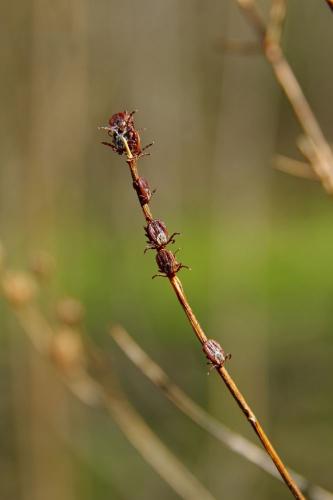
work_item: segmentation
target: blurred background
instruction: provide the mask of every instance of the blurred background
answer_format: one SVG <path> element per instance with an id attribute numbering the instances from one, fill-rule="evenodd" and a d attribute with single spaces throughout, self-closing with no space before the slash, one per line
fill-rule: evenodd
<path id="1" fill-rule="evenodd" d="M 11 268 L 27 268 L 34 253 L 44 249 L 54 255 L 56 265 L 52 280 L 43 291 L 41 301 L 53 322 L 56 298 L 70 294 L 79 298 L 85 309 L 84 334 L 101 347 L 130 401 L 159 436 L 217 499 L 279 499 L 291 497 L 285 486 L 219 444 L 177 411 L 130 363 L 106 334 L 111 322 L 122 323 L 133 336 L 193 398 L 231 428 L 255 442 L 255 436 L 224 386 L 214 375 L 209 377 L 203 356 L 184 315 L 165 279 L 150 280 L 156 269 L 153 252 L 144 253 L 143 219 L 133 192 L 126 162 L 99 143 L 106 138 L 98 129 L 115 111 L 139 109 L 135 122 L 144 129 L 143 144 L 156 140 L 151 156 L 140 161 L 140 172 L 157 191 L 152 200 L 153 214 L 166 222 L 170 231 L 181 231 L 179 259 L 193 269 L 180 273 L 186 293 L 208 336 L 217 339 L 233 357 L 228 367 L 287 464 L 332 491 L 333 406 L 332 395 L 333 201 L 318 183 L 289 176 L 273 169 L 273 158 L 277 153 L 301 159 L 295 142 L 301 130 L 260 51 L 245 55 L 224 50 L 224 40 L 256 40 L 234 1 L 144 1 L 32 0 L 18 3 L 2 2 L 1 59 L 0 235 Z M 0 300 L 0 440 L 1 500 L 175 499 L 179 498 L 134 450 L 110 417 L 86 408 L 69 393 L 51 364 L 35 352 L 6 304 Z M 295 0 L 289 3 L 282 44 L 329 142 L 333 141 L 332 78 L 333 15 L 324 2 Z M 271 3 L 266 0 L 258 3 L 266 14 Z"/>

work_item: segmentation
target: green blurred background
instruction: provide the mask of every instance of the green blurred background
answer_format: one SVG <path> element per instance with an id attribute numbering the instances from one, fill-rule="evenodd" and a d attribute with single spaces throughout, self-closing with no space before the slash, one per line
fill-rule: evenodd
<path id="1" fill-rule="evenodd" d="M 291 497 L 286 487 L 220 445 L 180 414 L 136 371 L 107 336 L 107 327 L 113 322 L 122 323 L 134 337 L 191 396 L 230 427 L 255 441 L 255 437 L 230 395 L 215 376 L 206 377 L 206 364 L 186 319 L 165 279 L 150 280 L 156 269 L 153 252 L 144 255 L 143 221 L 124 160 L 99 144 L 104 135 L 96 129 L 116 111 L 138 108 L 137 125 L 144 127 L 143 142 L 157 141 L 150 156 L 139 163 L 141 172 L 157 190 L 152 201 L 153 214 L 165 221 L 171 231 L 181 231 L 179 259 L 193 268 L 180 274 L 192 305 L 209 336 L 217 339 L 233 357 L 228 367 L 287 463 L 310 479 L 332 490 L 333 409 L 332 394 L 333 200 L 325 194 L 320 184 L 291 177 L 273 170 L 272 159 L 278 153 L 300 158 L 295 142 L 301 131 L 262 54 L 243 55 L 224 52 L 222 40 L 253 40 L 253 34 L 233 1 L 144 1 L 32 0 L 18 3 L 2 1 L 1 58 L 0 211 L 1 235 L 11 267 L 27 268 L 31 255 L 43 248 L 56 257 L 56 273 L 44 296 L 51 318 L 55 299 L 67 293 L 77 296 L 86 307 L 85 332 L 104 349 L 130 400 L 164 441 L 218 499 L 279 499 Z M 178 497 L 140 457 L 109 418 L 85 408 L 68 393 L 50 364 L 36 355 L 5 304 L 0 301 L 0 343 L 1 396 L 0 401 L 0 496 L 2 500 L 174 499 Z M 295 0 L 289 3 L 282 44 L 329 141 L 333 140 L 332 83 L 333 16 L 323 1 Z M 259 2 L 267 13 L 270 1 Z"/>

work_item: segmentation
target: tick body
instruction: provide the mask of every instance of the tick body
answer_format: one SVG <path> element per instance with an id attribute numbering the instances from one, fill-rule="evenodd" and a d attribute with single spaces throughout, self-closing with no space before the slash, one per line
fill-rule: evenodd
<path id="1" fill-rule="evenodd" d="M 142 177 L 140 177 L 135 181 L 133 183 L 133 187 L 137 193 L 141 206 L 148 204 L 154 192 L 151 191 L 147 180 Z"/>
<path id="2" fill-rule="evenodd" d="M 164 222 L 158 219 L 154 219 L 148 223 L 148 224 L 145 228 L 145 233 L 147 237 L 147 241 L 148 245 L 145 250 L 146 251 L 149 249 L 154 249 L 158 250 L 164 248 L 167 244 L 175 242 L 174 236 L 181 234 L 176 232 L 169 236 L 167 228 Z"/>
<path id="3" fill-rule="evenodd" d="M 208 339 L 208 340 L 204 342 L 202 349 L 210 363 L 215 368 L 224 366 L 225 361 L 231 359 L 231 354 L 226 354 L 220 344 L 216 341 L 212 339 Z"/>
<path id="4" fill-rule="evenodd" d="M 122 112 L 120 112 L 113 115 L 111 117 L 108 122 L 111 129 L 117 130 L 120 133 L 124 133 L 130 129 L 134 129 L 134 123 L 133 116 L 135 112 L 134 110 L 130 113 L 126 111 Z"/>
<path id="5" fill-rule="evenodd" d="M 129 113 L 128 111 L 124 111 L 112 115 L 108 122 L 108 126 L 100 127 L 101 129 L 106 130 L 112 141 L 111 143 L 107 142 L 103 142 L 103 144 L 109 146 L 114 151 L 121 155 L 127 151 L 123 140 L 125 138 L 133 155 L 142 154 L 140 137 L 137 131 L 135 130 L 133 116 L 135 111 Z"/>
<path id="6" fill-rule="evenodd" d="M 187 268 L 189 267 L 177 262 L 174 254 L 170 251 L 163 248 L 157 251 L 156 260 L 158 266 L 159 274 L 153 276 L 153 278 L 159 276 L 171 278 L 175 276 L 181 268 Z"/>
<path id="7" fill-rule="evenodd" d="M 124 111 L 112 115 L 108 122 L 108 126 L 98 127 L 101 129 L 106 130 L 112 141 L 110 142 L 101 142 L 105 145 L 111 147 L 113 151 L 121 155 L 128 152 L 124 143 L 124 138 L 126 141 L 129 149 L 132 155 L 137 158 L 146 154 L 142 152 L 153 144 L 152 143 L 142 148 L 139 132 L 135 129 L 133 116 L 135 111 L 130 112 Z"/>
<path id="8" fill-rule="evenodd" d="M 128 131 L 124 136 L 127 141 L 130 150 L 133 156 L 138 157 L 142 155 L 141 139 L 139 134 L 137 130 L 133 128 L 128 130 Z"/>

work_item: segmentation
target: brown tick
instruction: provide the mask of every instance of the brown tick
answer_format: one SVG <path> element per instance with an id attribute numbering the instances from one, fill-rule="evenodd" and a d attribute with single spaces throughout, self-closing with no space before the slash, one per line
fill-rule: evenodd
<path id="1" fill-rule="evenodd" d="M 107 142 L 103 141 L 102 144 L 111 147 L 112 150 L 120 155 L 127 152 L 124 142 L 124 138 L 127 141 L 128 147 L 134 157 L 144 156 L 143 152 L 154 143 L 152 143 L 142 148 L 139 132 L 135 129 L 133 117 L 135 111 L 129 112 L 125 111 L 114 114 L 109 120 L 109 125 L 100 127 L 99 128 L 107 131 L 113 142 Z"/>
<path id="2" fill-rule="evenodd" d="M 165 224 L 163 221 L 156 219 L 151 220 L 145 228 L 145 233 L 147 237 L 147 241 L 148 245 L 145 250 L 145 253 L 149 249 L 154 249 L 158 250 L 164 247 L 170 243 L 174 243 L 175 241 L 174 237 L 181 233 L 175 232 L 170 237 Z"/>
<path id="3" fill-rule="evenodd" d="M 151 198 L 155 191 L 155 190 L 151 191 L 147 180 L 142 177 L 138 177 L 133 183 L 133 187 L 135 190 L 138 196 L 141 206 L 148 204 Z"/>
<path id="4" fill-rule="evenodd" d="M 185 268 L 189 269 L 189 267 L 177 262 L 175 255 L 170 251 L 162 248 L 158 250 L 156 257 L 156 261 L 158 266 L 159 273 L 153 276 L 153 278 L 158 276 L 171 278 L 175 276 L 181 268 Z"/>
<path id="5" fill-rule="evenodd" d="M 209 339 L 204 342 L 202 349 L 213 368 L 217 368 L 223 366 L 225 362 L 231 358 L 231 354 L 226 354 L 220 344 L 216 341 L 212 339 Z"/>

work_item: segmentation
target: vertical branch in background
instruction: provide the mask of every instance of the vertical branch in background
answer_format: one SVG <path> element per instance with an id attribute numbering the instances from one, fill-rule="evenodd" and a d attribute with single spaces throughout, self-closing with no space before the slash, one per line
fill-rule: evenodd
<path id="1" fill-rule="evenodd" d="M 9 2 L 2 5 L 1 12 L 2 24 L 0 32 L 0 54 L 2 73 L 0 84 L 1 99 L 0 132 L 1 165 L 0 174 L 0 220 L 1 236 L 16 253 L 22 245 L 22 196 L 24 185 L 22 178 L 24 170 L 28 123 L 26 106 L 29 92 L 29 77 L 31 9 L 30 3 L 24 2 L 19 5 Z M 24 425 L 25 396 L 22 381 L 25 371 L 26 354 L 22 350 L 22 342 L 13 335 L 13 323 L 9 317 L 1 314 L 0 365 L 0 375 L 2 383 L 0 387 L 2 398 L 1 411 L 1 461 L 4 457 L 5 463 L 1 463 L 2 468 L 0 494 L 1 498 L 23 498 L 22 483 L 20 479 L 21 466 L 20 453 L 24 446 L 22 441 Z"/>
<path id="2" fill-rule="evenodd" d="M 271 42 L 276 44 L 280 44 L 281 39 L 282 35 L 283 25 L 286 13 L 286 0 L 272 0 L 269 19 L 267 30 L 267 37 Z"/>
<path id="3" fill-rule="evenodd" d="M 209 323 L 209 330 L 219 332 L 232 353 L 237 353 L 233 359 L 233 369 L 237 372 L 238 382 L 267 427 L 267 431 L 272 431 L 268 369 L 271 362 L 270 311 L 267 277 L 270 237 L 270 210 L 271 171 L 267 167 L 274 151 L 278 113 L 278 92 L 270 83 L 270 75 L 260 57 L 241 57 L 238 52 L 225 50 L 221 59 L 221 81 L 218 104 L 215 109 L 217 123 L 211 148 L 214 180 L 212 184 L 209 219 L 213 231 L 209 253 L 211 265 L 209 285 L 213 290 Z M 249 49 L 255 47 L 259 53 L 257 45 L 249 41 L 249 30 L 234 5 L 230 4 L 229 16 L 221 18 L 219 31 L 227 41 L 236 40 L 244 55 L 249 54 Z M 228 487 L 236 486 L 239 497 L 255 496 L 255 491 L 247 488 L 254 488 L 258 480 L 259 470 L 246 468 L 243 482 L 236 481 L 232 473 L 237 462 L 237 457 L 232 457 L 224 464 Z M 212 385 L 214 413 L 222 416 L 226 423 L 232 424 L 234 417 L 233 408 L 227 406 L 217 398 L 217 387 Z M 269 483 L 264 477 L 262 483 L 263 496 L 269 496 Z"/>
<path id="4" fill-rule="evenodd" d="M 69 199 L 71 210 L 81 208 L 82 202 L 78 197 L 82 197 L 82 170 L 84 166 L 87 125 L 87 55 L 86 38 L 87 8 L 86 1 L 75 0 L 69 3 L 63 0 L 48 6 L 41 0 L 33 0 L 33 16 L 31 96 L 29 160 L 26 176 L 26 212 L 28 233 L 27 238 L 31 237 L 33 248 L 45 248 L 45 242 L 53 242 L 54 235 L 52 231 L 63 208 L 68 206 Z M 59 31 L 64 35 L 59 37 Z"/>
<path id="5" fill-rule="evenodd" d="M 87 96 L 86 91 L 86 49 L 85 45 L 86 19 L 86 0 L 68 2 L 64 0 L 51 4 L 38 0 L 34 0 L 32 4 L 31 67 L 29 122 L 26 128 L 29 132 L 27 162 L 22 166 L 25 190 L 23 194 L 25 219 L 21 232 L 27 243 L 27 249 L 46 247 L 54 253 L 55 231 L 58 217 L 62 215 L 61 208 L 68 206 L 67 198 L 71 200 L 71 208 L 80 206 L 82 177 L 80 171 L 84 165 Z M 43 363 L 33 351 L 29 351 L 27 386 L 30 404 L 27 409 L 22 409 L 22 423 L 27 439 L 22 455 L 22 475 L 25 479 L 22 489 L 23 500 L 72 500 L 74 495 L 73 473 L 71 460 L 52 431 L 52 422 L 55 418 L 57 407 L 64 407 L 64 425 L 66 425 L 66 407 L 67 397 L 62 387 L 46 372 Z"/>
<path id="6" fill-rule="evenodd" d="M 303 152 L 308 153 L 308 158 L 315 172 L 320 179 L 324 188 L 329 194 L 333 194 L 333 154 L 331 148 L 326 139 L 317 120 L 289 63 L 285 56 L 281 46 L 279 37 L 271 39 L 269 36 L 270 32 L 257 7 L 255 0 L 235 0 L 241 8 L 255 31 L 264 54 L 272 68 L 278 83 L 287 97 L 299 123 L 305 133 L 307 145 Z"/>
<path id="7" fill-rule="evenodd" d="M 168 279 L 189 321 L 196 336 L 200 342 L 204 352 L 218 374 L 225 384 L 272 460 L 288 488 L 297 499 L 305 499 L 296 483 L 289 473 L 260 424 L 257 418 L 232 378 L 224 366 L 224 362 L 228 357 L 216 341 L 208 339 L 193 311 L 185 295 L 182 284 L 177 275 L 182 267 L 188 267 L 177 262 L 174 254 L 165 247 L 170 243 L 175 243 L 174 237 L 179 233 L 174 233 L 170 236 L 164 223 L 157 219 L 153 219 L 149 204 L 151 197 L 151 193 L 148 182 L 139 176 L 138 167 L 138 159 L 144 155 L 143 151 L 149 146 L 142 148 L 139 132 L 134 128 L 133 112 L 129 113 L 125 111 L 114 114 L 109 120 L 109 125 L 100 128 L 106 130 L 112 142 L 103 142 L 104 145 L 108 146 L 115 152 L 121 155 L 125 153 L 132 180 L 132 185 L 137 195 L 147 225 L 145 230 L 148 241 L 148 248 L 156 251 L 156 261 L 160 275 Z"/>

